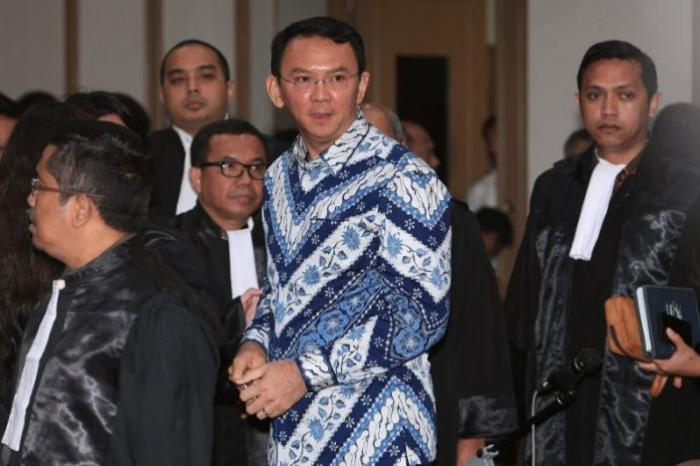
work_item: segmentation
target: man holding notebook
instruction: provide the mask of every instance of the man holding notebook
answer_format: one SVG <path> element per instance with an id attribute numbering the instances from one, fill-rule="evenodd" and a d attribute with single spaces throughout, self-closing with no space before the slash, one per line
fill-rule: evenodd
<path id="1" fill-rule="evenodd" d="M 529 414 L 535 386 L 552 373 L 567 366 L 584 347 L 604 352 L 601 371 L 581 383 L 572 406 L 539 425 L 536 431 L 536 459 L 538 464 L 597 465 L 643 464 L 651 461 L 644 452 L 645 432 L 651 398 L 649 392 L 652 376 L 639 369 L 633 360 L 611 354 L 606 348 L 605 300 L 614 295 L 632 296 L 637 286 L 665 284 L 683 226 L 689 191 L 698 190 L 683 173 L 671 173 L 658 155 L 647 148 L 649 118 L 654 116 L 659 104 L 656 69 L 652 60 L 634 45 L 620 41 L 606 41 L 592 45 L 584 56 L 577 75 L 577 96 L 584 125 L 595 142 L 589 150 L 576 158 L 560 161 L 538 178 L 533 191 L 527 228 L 510 283 L 506 303 L 511 339 L 519 359 L 514 362 L 525 376 L 525 386 L 521 388 L 523 406 Z M 534 404 L 537 412 L 554 398 L 547 394 Z M 527 455 L 531 454 L 532 439 L 528 437 Z M 656 464 L 672 464 L 664 459 Z"/>

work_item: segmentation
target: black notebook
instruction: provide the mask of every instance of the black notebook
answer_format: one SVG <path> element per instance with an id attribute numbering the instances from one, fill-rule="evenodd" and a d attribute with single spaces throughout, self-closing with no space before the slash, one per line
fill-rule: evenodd
<path id="1" fill-rule="evenodd" d="M 657 359 L 668 359 L 676 349 L 665 333 L 665 329 L 669 327 L 679 334 L 686 343 L 697 351 L 700 340 L 700 317 L 698 310 L 696 295 L 693 289 L 685 288 L 650 286 L 643 286 L 636 289 L 635 303 L 639 320 L 643 347 L 645 352 L 649 357 Z"/>

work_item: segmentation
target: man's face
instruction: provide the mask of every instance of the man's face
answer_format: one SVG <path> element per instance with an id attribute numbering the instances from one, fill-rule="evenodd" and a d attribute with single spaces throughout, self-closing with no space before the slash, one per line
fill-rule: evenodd
<path id="1" fill-rule="evenodd" d="M 204 46 L 194 44 L 184 46 L 175 50 L 167 57 L 164 68 L 164 79 L 161 91 L 161 99 L 173 124 L 193 134 L 206 124 L 224 119 L 227 112 L 229 102 L 233 99 L 233 83 L 225 81 L 223 71 L 214 51 Z"/>
<path id="2" fill-rule="evenodd" d="M 440 162 L 435 153 L 434 143 L 429 133 L 422 126 L 408 121 L 404 126 L 404 128 L 409 137 L 408 138 L 411 142 L 409 149 L 412 151 L 427 163 L 431 168 L 435 169 L 439 167 Z"/>
<path id="3" fill-rule="evenodd" d="M 588 67 L 584 73 L 578 97 L 582 117 L 586 130 L 596 142 L 603 155 L 639 151 L 646 144 L 648 119 L 655 115 L 658 104 L 658 94 L 650 99 L 641 77 L 641 64 L 631 60 L 607 59 L 595 62 Z"/>
<path id="4" fill-rule="evenodd" d="M 251 177 L 246 168 L 239 177 L 231 178 L 224 176 L 218 166 L 193 167 L 191 171 L 191 179 L 193 187 L 198 194 L 200 204 L 215 222 L 224 230 L 232 230 L 244 227 L 249 217 L 260 208 L 263 198 L 263 181 Z M 207 162 L 218 162 L 224 160 L 250 165 L 266 163 L 264 147 L 260 140 L 255 136 L 248 134 L 237 135 L 223 134 L 214 136 L 210 141 Z"/>
<path id="5" fill-rule="evenodd" d="M 7 143 L 16 123 L 16 119 L 10 118 L 0 115 L 0 158 L 2 158 Z"/>
<path id="6" fill-rule="evenodd" d="M 61 193 L 52 190 L 59 189 L 57 181 L 49 172 L 47 168 L 47 160 L 56 153 L 56 146 L 50 145 L 45 148 L 36 170 L 39 183 L 39 189 L 31 191 L 27 199 L 28 204 L 30 208 L 28 212 L 30 220 L 29 228 L 34 246 L 38 249 L 59 260 L 66 255 L 66 246 L 70 241 L 70 197 L 66 203 L 61 204 Z"/>
<path id="7" fill-rule="evenodd" d="M 369 80 L 369 75 L 366 71 L 358 75 L 358 64 L 350 43 L 336 44 L 330 39 L 319 37 L 297 37 L 289 42 L 283 53 L 280 68 L 281 80 L 271 75 L 267 78 L 268 93 L 274 105 L 279 108 L 286 107 L 295 121 L 312 158 L 331 145 L 344 134 L 356 118 L 356 108 L 364 97 Z M 310 85 L 301 85 L 301 83 L 311 81 Z"/>

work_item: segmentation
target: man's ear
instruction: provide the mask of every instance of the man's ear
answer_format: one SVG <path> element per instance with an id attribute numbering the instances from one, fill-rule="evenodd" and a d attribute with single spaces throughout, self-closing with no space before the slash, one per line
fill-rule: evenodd
<path id="1" fill-rule="evenodd" d="M 97 209 L 92 200 L 87 194 L 77 194 L 72 196 L 68 201 L 69 203 L 68 208 L 70 209 L 71 221 L 72 226 L 77 229 L 82 227 L 88 223 L 93 217 L 93 216 L 98 214 Z"/>
<path id="2" fill-rule="evenodd" d="M 356 102 L 358 106 L 363 100 L 369 85 L 370 77 L 370 72 L 364 71 L 360 76 L 359 81 L 358 92 Z"/>
<path id="3" fill-rule="evenodd" d="M 656 116 L 660 103 L 661 99 L 661 95 L 657 92 L 650 100 L 649 112 L 649 116 L 653 118 L 654 117 Z"/>
<path id="4" fill-rule="evenodd" d="M 235 85 L 235 81 L 231 80 L 230 80 L 226 83 L 227 91 L 227 100 L 230 105 L 234 102 L 236 86 Z"/>
<path id="5" fill-rule="evenodd" d="M 273 75 L 269 74 L 266 79 L 266 87 L 268 94 L 274 106 L 280 109 L 284 107 L 284 100 L 282 99 L 282 95 L 279 82 L 277 78 Z"/>
<path id="6" fill-rule="evenodd" d="M 191 167 L 189 174 L 190 182 L 193 188 L 198 196 L 201 192 L 201 183 L 202 167 Z"/>
<path id="7" fill-rule="evenodd" d="M 162 85 L 159 91 L 159 97 L 161 104 L 164 104 L 164 95 Z"/>

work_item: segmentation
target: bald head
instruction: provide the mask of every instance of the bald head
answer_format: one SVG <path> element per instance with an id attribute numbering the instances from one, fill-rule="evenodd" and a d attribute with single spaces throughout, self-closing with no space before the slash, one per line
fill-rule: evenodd
<path id="1" fill-rule="evenodd" d="M 396 134 L 393 128 L 388 114 L 383 106 L 369 102 L 361 103 L 361 108 L 366 118 L 372 125 L 391 138 L 396 139 Z"/>
<path id="2" fill-rule="evenodd" d="M 434 143 L 431 136 L 425 128 L 416 122 L 410 121 L 403 121 L 403 128 L 406 134 L 406 146 L 428 164 L 431 168 L 436 169 L 440 166 L 440 161 L 434 152 Z"/>

